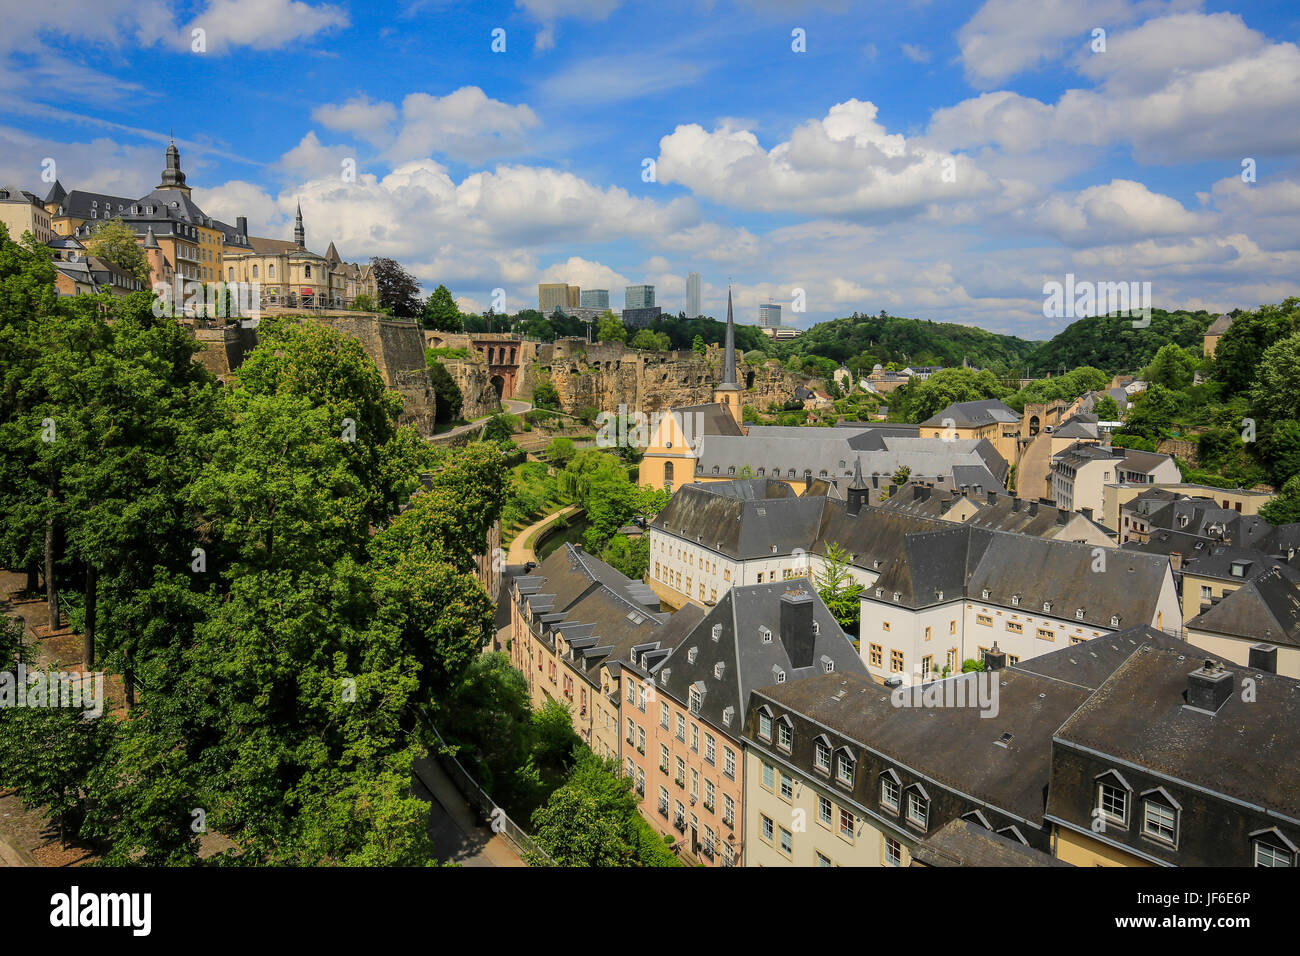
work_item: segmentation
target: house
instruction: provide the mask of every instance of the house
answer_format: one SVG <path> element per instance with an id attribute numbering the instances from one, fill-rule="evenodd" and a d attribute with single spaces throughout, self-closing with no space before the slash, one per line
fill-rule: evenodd
<path id="1" fill-rule="evenodd" d="M 1203 355 L 1210 357 L 1214 356 L 1219 340 L 1231 326 L 1233 321 L 1232 317 L 1226 314 L 1219 314 L 1207 329 L 1203 337 Z"/>
<path id="2" fill-rule="evenodd" d="M 1070 510 L 1079 510 L 1088 515 L 1102 515 L 1104 510 L 1103 490 L 1105 485 L 1115 483 L 1143 484 L 1147 485 L 1179 481 L 1181 474 L 1172 456 L 1153 453 L 1132 449 L 1076 442 L 1053 456 L 1051 476 L 1052 486 L 1051 496 L 1058 506 Z"/>
<path id="3" fill-rule="evenodd" d="M 1018 457 L 1018 445 L 1022 415 L 995 398 L 987 400 L 962 402 L 951 404 L 921 424 L 922 434 L 936 438 L 987 439 L 1003 459 L 1014 463 Z"/>
<path id="4" fill-rule="evenodd" d="M 1235 664 L 1265 669 L 1290 678 L 1300 678 L 1300 592 L 1295 575 L 1285 566 L 1275 566 L 1264 570 L 1208 606 L 1186 622 L 1187 640 L 1216 658 Z"/>

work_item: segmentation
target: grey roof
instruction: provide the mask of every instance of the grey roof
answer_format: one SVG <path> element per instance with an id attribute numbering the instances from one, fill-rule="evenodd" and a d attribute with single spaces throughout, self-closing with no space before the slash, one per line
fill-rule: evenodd
<path id="1" fill-rule="evenodd" d="M 906 536 L 912 533 L 943 530 L 953 527 L 950 523 L 932 518 L 912 515 L 881 507 L 863 506 L 857 515 L 850 514 L 844 501 L 827 500 L 816 536 L 809 550 L 824 556 L 829 545 L 835 543 L 850 553 L 852 565 L 878 573 L 901 549 Z"/>
<path id="2" fill-rule="evenodd" d="M 775 554 L 787 555 L 797 548 L 807 548 L 816 535 L 826 498 L 797 497 L 785 483 L 759 479 L 754 481 L 715 483 L 726 487 L 719 489 L 712 483 L 695 483 L 682 486 L 652 523 L 652 527 L 692 543 L 700 544 L 739 561 Z M 782 497 L 751 497 L 759 487 Z"/>
<path id="3" fill-rule="evenodd" d="M 1297 588 L 1298 577 L 1285 565 L 1265 570 L 1187 623 L 1189 629 L 1204 630 L 1263 643 L 1300 647 L 1300 592 Z"/>
<path id="4" fill-rule="evenodd" d="M 893 602 L 893 592 L 899 593 L 899 604 L 914 608 L 931 606 L 963 596 L 1004 608 L 1018 607 L 1036 613 L 1048 602 L 1055 617 L 1079 621 L 1089 627 L 1113 627 L 1112 617 L 1118 616 L 1120 627 L 1152 622 L 1169 569 L 1168 559 L 1126 550 L 1104 550 L 1104 569 L 1095 570 L 1094 546 L 1061 540 L 992 531 L 966 524 L 948 530 L 907 535 L 901 550 L 885 567 L 873 589 L 864 592 L 869 599 Z"/>
<path id="5" fill-rule="evenodd" d="M 699 683 L 703 692 L 699 717 L 736 739 L 741 735 L 751 690 L 773 683 L 774 667 L 784 671 L 787 682 L 822 673 L 821 659 L 831 659 L 836 673 L 866 678 L 867 672 L 858 653 L 808 580 L 797 578 L 781 583 L 732 587 L 653 672 L 660 691 L 685 704 L 689 704 L 689 687 Z M 781 600 L 786 593 L 805 595 L 812 605 L 812 617 L 818 627 L 813 639 L 812 666 L 794 668 L 781 637 Z M 763 627 L 770 631 L 771 640 L 765 643 L 760 631 Z M 732 708 L 730 724 L 723 717 L 727 708 Z M 720 625 L 717 640 L 713 638 L 714 625 Z M 694 663 L 690 660 L 692 648 L 696 651 Z M 723 664 L 720 677 L 715 665 Z"/>
<path id="6" fill-rule="evenodd" d="M 910 853 L 914 865 L 976 867 L 1068 867 L 1072 865 L 1009 837 L 994 832 L 974 821 L 963 818 L 954 818 L 936 832 L 919 841 Z"/>
<path id="7" fill-rule="evenodd" d="M 1140 767 L 1146 770 L 1297 819 L 1300 815 L 1300 724 L 1300 681 L 1227 664 L 1234 688 L 1248 675 L 1255 684 L 1255 693 L 1245 702 L 1239 693 L 1230 693 L 1214 715 L 1185 706 L 1189 675 L 1205 658 L 1204 652 L 1150 647 L 1133 654 L 1058 731 L 1055 738 Z M 1049 795 L 1049 814 L 1069 818 L 1070 812 Z"/>
<path id="8" fill-rule="evenodd" d="M 926 427 L 943 427 L 948 419 L 953 422 L 952 427 L 979 427 L 997 422 L 1010 423 L 1018 423 L 1022 417 L 999 399 L 987 399 L 983 400 L 953 403 L 922 423 Z"/>

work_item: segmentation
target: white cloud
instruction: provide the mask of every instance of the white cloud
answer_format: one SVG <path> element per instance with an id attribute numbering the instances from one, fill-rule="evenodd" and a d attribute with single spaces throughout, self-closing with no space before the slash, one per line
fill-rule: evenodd
<path id="1" fill-rule="evenodd" d="M 548 76 L 539 85 L 539 91 L 545 99 L 557 103 L 586 105 L 627 100 L 697 84 L 712 66 L 694 57 L 686 58 L 663 52 L 629 51 L 614 54 L 591 56 Z"/>
<path id="2" fill-rule="evenodd" d="M 964 156 L 953 167 L 956 181 L 948 181 L 946 160 L 955 159 L 922 144 L 909 142 L 901 134 L 890 134 L 876 121 L 877 107 L 870 102 L 851 100 L 834 105 L 822 120 L 811 120 L 796 128 L 787 141 L 765 151 L 751 131 L 724 127 L 708 132 L 696 124 L 681 126 L 660 140 L 659 180 L 683 184 L 697 194 L 741 208 L 849 216 L 910 211 L 931 202 L 948 201 L 996 192 L 996 184 Z"/>
<path id="3" fill-rule="evenodd" d="M 180 49 L 190 49 L 193 28 L 205 29 L 208 53 L 225 53 L 236 47 L 247 47 L 259 50 L 277 49 L 315 36 L 332 28 L 350 26 L 349 16 L 342 7 L 328 4 L 310 4 L 296 0 L 209 0 L 208 6 L 190 22 L 173 43 Z"/>
<path id="4" fill-rule="evenodd" d="M 375 146 L 387 141 L 391 138 L 390 128 L 397 119 L 397 108 L 391 103 L 372 100 L 362 94 L 339 104 L 325 104 L 316 108 L 311 115 L 314 120 L 332 131 L 349 133 Z"/>
<path id="5" fill-rule="evenodd" d="M 283 155 L 277 165 L 291 177 L 299 179 L 312 179 L 330 177 L 341 178 L 344 161 L 351 159 L 355 171 L 356 158 L 354 150 L 341 146 L 327 146 L 322 144 L 314 131 L 309 131 L 293 149 Z"/>
<path id="6" fill-rule="evenodd" d="M 535 49 L 540 51 L 553 48 L 556 42 L 556 22 L 565 17 L 597 21 L 606 19 L 620 4 L 622 0 L 516 0 L 516 6 L 527 13 L 540 24 L 540 29 L 535 38 Z"/>
<path id="7" fill-rule="evenodd" d="M 605 289 L 611 292 L 611 307 L 614 307 L 615 294 L 621 295 L 624 288 L 631 283 L 625 275 L 597 261 L 592 261 L 576 256 L 570 256 L 565 262 L 553 264 L 542 271 L 537 279 L 539 283 L 563 282 L 586 289 Z"/>
<path id="8" fill-rule="evenodd" d="M 1208 228 L 1213 221 L 1213 216 L 1187 211 L 1176 199 L 1150 191 L 1142 182 L 1116 179 L 1105 185 L 1092 186 L 1076 193 L 1055 195 L 1034 206 L 1017 210 L 1017 219 L 1038 227 L 1071 245 L 1097 245 L 1118 240 L 1135 240 L 1156 236 L 1183 235 Z"/>
<path id="9" fill-rule="evenodd" d="M 927 63 L 930 59 L 930 53 L 920 46 L 907 43 L 902 43 L 901 49 L 905 57 L 913 62 L 920 64 Z"/>

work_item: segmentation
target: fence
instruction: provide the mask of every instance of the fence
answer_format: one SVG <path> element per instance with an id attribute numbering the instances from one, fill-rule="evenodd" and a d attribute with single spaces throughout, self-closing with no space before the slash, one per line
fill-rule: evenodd
<path id="1" fill-rule="evenodd" d="M 491 799 L 456 758 L 445 751 L 448 745 L 428 716 L 421 711 L 422 717 L 436 738 L 440 746 L 439 752 L 433 755 L 471 806 L 481 818 L 488 820 L 493 831 L 500 834 L 511 846 L 524 862 L 531 866 L 555 866 L 553 859 Z"/>

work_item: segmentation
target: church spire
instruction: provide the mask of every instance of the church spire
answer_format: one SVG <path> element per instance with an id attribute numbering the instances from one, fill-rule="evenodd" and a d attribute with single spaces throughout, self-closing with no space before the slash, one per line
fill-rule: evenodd
<path id="1" fill-rule="evenodd" d="M 179 151 L 172 140 L 165 152 L 165 167 L 162 173 L 160 184 L 156 189 L 174 189 L 184 192 L 187 197 L 190 193 L 190 189 L 186 184 L 186 178 L 180 166 Z"/>
<path id="2" fill-rule="evenodd" d="M 728 290 L 727 319 L 725 338 L 724 362 L 722 386 L 736 386 L 736 361 L 734 339 L 734 325 L 732 295 L 730 284 Z"/>
<path id="3" fill-rule="evenodd" d="M 297 206 L 294 234 L 294 241 L 298 248 L 305 248 L 305 230 L 303 222 L 300 201 Z"/>

